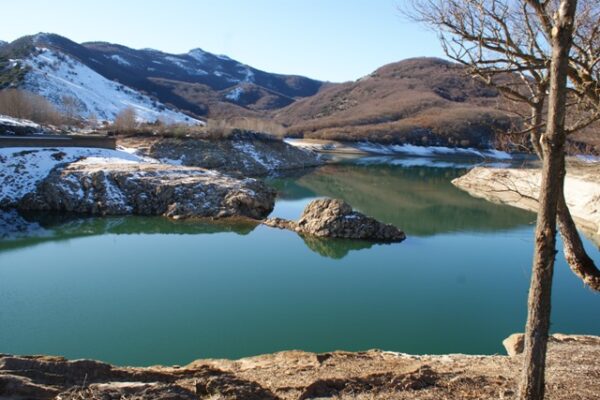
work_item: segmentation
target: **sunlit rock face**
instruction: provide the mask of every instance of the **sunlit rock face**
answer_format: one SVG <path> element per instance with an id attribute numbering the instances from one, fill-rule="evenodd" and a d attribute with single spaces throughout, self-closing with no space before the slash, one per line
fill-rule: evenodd
<path id="1" fill-rule="evenodd" d="M 353 211 L 351 206 L 342 200 L 332 199 L 317 199 L 308 204 L 300 218 L 297 222 L 276 218 L 265 221 L 267 225 L 280 228 L 293 230 L 304 235 L 323 237 L 351 239 L 365 240 L 379 242 L 399 242 L 405 239 L 405 233 L 393 225 L 382 223 L 357 211 Z"/>
<path id="2" fill-rule="evenodd" d="M 272 174 L 277 172 L 321 165 L 324 164 L 318 154 L 310 150 L 298 148 L 280 140 L 263 140 L 250 137 L 219 140 L 184 139 L 165 139 L 154 142 L 147 154 L 166 163 L 215 169 L 229 173 L 235 173 L 245 176 L 262 176 Z"/>
<path id="3" fill-rule="evenodd" d="M 88 164 L 84 162 L 77 162 L 64 167 L 57 167 L 38 185 L 36 191 L 28 194 L 19 202 L 18 207 L 23 210 L 49 210 L 101 215 L 162 215 L 172 218 L 209 217 L 213 218 L 234 217 L 246 217 L 256 219 L 262 219 L 270 213 L 274 205 L 275 193 L 263 183 L 253 179 L 237 179 L 212 171 L 196 168 L 157 164 Z"/>

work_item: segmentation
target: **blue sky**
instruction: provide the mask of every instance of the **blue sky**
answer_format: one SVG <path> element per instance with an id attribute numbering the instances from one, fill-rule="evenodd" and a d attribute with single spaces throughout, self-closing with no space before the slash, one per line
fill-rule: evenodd
<path id="1" fill-rule="evenodd" d="M 111 0 L 93 1 L 71 0 L 21 0 L 17 1 L 3 1 L 2 12 L 6 16 L 0 25 L 0 40 L 11 41 L 23 35 L 44 32 L 58 33 L 78 42 L 97 40 L 119 43 L 134 48 L 151 47 L 168 52 L 183 53 L 198 47 L 210 52 L 226 55 L 260 69 L 272 72 L 298 74 L 324 80 L 339 81 L 356 79 L 387 63 L 415 56 L 444 56 L 435 34 L 405 20 L 397 10 L 404 0 L 220 0 L 134 0 Z"/>

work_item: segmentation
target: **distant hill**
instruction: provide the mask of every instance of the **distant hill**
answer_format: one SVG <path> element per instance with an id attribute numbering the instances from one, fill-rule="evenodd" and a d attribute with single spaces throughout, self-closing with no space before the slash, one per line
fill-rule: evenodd
<path id="1" fill-rule="evenodd" d="M 0 47 L 0 87 L 21 87 L 41 94 L 61 108 L 61 97 L 71 96 L 81 100 L 79 110 L 82 117 L 94 114 L 99 118 L 111 120 L 118 105 L 132 103 L 141 111 L 145 108 L 149 109 L 148 118 L 164 114 L 165 109 L 194 118 L 210 116 L 253 115 L 289 105 L 297 99 L 315 94 L 323 86 L 322 82 L 303 77 L 267 73 L 226 57 L 212 54 L 197 48 L 185 54 L 174 55 L 151 49 L 134 50 L 121 45 L 99 42 L 79 44 L 55 34 L 38 34 L 24 37 Z M 103 108 L 102 102 L 109 102 L 116 97 L 116 103 Z M 127 92 L 127 96 L 117 96 L 122 91 Z M 171 119 L 180 120 L 183 118 L 170 115 Z"/>
<path id="2" fill-rule="evenodd" d="M 312 138 L 351 140 L 369 140 L 386 143 L 410 143 L 420 145 L 452 145 L 486 147 L 492 139 L 493 129 L 507 129 L 511 120 L 507 114 L 498 110 L 500 97 L 497 91 L 467 76 L 462 66 L 444 60 L 433 58 L 416 58 L 385 65 L 371 74 L 356 81 L 326 87 L 314 96 L 300 100 L 274 114 L 275 119 L 285 124 L 291 134 Z"/>
<path id="3" fill-rule="evenodd" d="M 264 72 L 223 55 L 216 55 L 197 48 L 184 54 L 171 54 L 152 49 L 132 49 L 121 45 L 102 42 L 76 43 L 59 35 L 43 34 L 22 37 L 10 43 L 0 42 L 0 88 L 22 88 L 44 97 L 64 112 L 85 118 L 111 121 L 124 108 L 130 106 L 136 109 L 138 118 L 146 122 L 162 121 L 193 124 L 207 118 L 219 119 L 248 116 L 274 120 L 284 125 L 289 135 L 298 137 L 399 144 L 430 145 L 487 148 L 513 142 L 498 139 L 497 132 L 506 132 L 513 122 L 519 122 L 514 115 L 503 111 L 507 106 L 497 91 L 467 75 L 464 66 L 437 58 L 414 58 L 386 65 L 354 82 L 336 83 L 323 82 L 300 76 Z M 600 155 L 600 142 L 597 124 L 569 139 L 576 147 L 573 152 L 590 152 L 590 146 Z"/>

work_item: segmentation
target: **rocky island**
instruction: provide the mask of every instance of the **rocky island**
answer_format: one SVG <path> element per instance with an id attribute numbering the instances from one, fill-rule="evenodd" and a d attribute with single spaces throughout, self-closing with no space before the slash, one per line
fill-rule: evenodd
<path id="1" fill-rule="evenodd" d="M 308 204 L 298 221 L 292 221 L 279 218 L 270 218 L 262 222 L 266 225 L 282 229 L 287 229 L 303 235 L 325 238 L 353 239 L 378 242 L 399 242 L 405 239 L 405 234 L 393 225 L 385 224 L 352 209 L 348 203 L 337 199 L 318 199 Z"/>

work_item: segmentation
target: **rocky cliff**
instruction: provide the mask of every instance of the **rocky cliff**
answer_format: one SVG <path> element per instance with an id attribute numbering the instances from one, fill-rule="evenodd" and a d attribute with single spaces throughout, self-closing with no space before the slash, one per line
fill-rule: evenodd
<path id="1" fill-rule="evenodd" d="M 532 211 L 537 211 L 541 176 L 541 171 L 537 169 L 502 169 L 482 167 L 472 168 L 467 174 L 451 181 L 455 186 L 467 192 L 473 196 L 496 203 L 505 204 Z M 570 161 L 567 167 L 567 174 L 565 178 L 565 197 L 571 213 L 577 225 L 591 240 L 600 246 L 600 165 L 593 163 L 585 163 Z"/>
<path id="2" fill-rule="evenodd" d="M 274 204 L 275 192 L 263 183 L 252 178 L 234 178 L 221 172 L 199 168 L 163 164 L 123 151 L 81 148 L 31 149 L 8 148 L 0 150 L 0 208 L 10 209 L 54 211 L 98 215 L 122 215 L 127 214 L 150 215 L 163 215 L 173 218 L 200 217 L 220 218 L 225 217 L 245 217 L 261 220 L 270 213 Z"/>
<path id="3" fill-rule="evenodd" d="M 262 219 L 270 213 L 274 205 L 275 193 L 262 182 L 249 178 L 240 180 L 216 172 L 192 167 L 180 167 L 158 164 L 90 164 L 83 162 L 76 162 L 63 167 L 57 167 L 38 185 L 36 191 L 28 194 L 19 202 L 18 207 L 22 210 L 47 210 L 102 215 L 121 215 L 126 214 L 149 215 L 162 215 L 173 218 L 204 217 L 220 218 L 237 216 Z"/>

